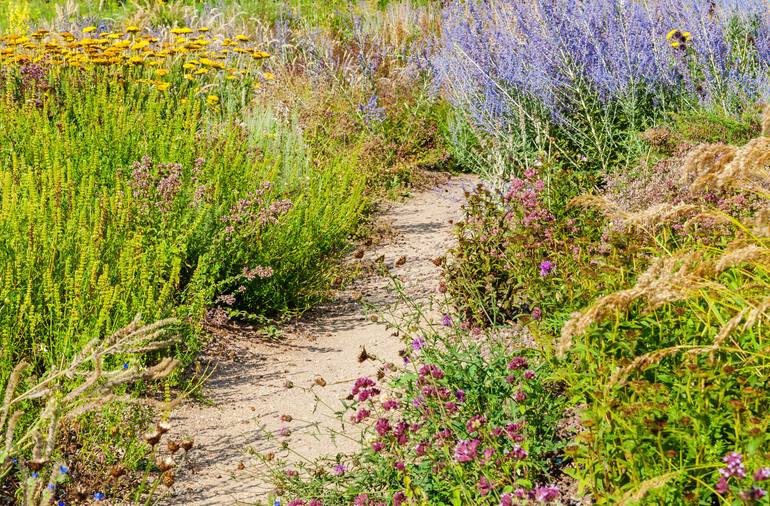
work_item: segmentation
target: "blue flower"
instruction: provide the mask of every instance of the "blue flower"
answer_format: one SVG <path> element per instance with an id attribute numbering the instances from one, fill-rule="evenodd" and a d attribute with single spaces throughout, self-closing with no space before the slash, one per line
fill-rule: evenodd
<path id="1" fill-rule="evenodd" d="M 123 365 L 123 369 L 126 370 L 129 368 L 129 363 L 127 362 L 126 361 Z"/>
<path id="2" fill-rule="evenodd" d="M 104 493 L 100 492 L 95 492 L 93 498 L 97 501 L 103 501 L 106 497 Z"/>
<path id="3" fill-rule="evenodd" d="M 66 474 L 69 472 L 69 468 L 68 467 L 64 465 L 60 465 L 59 470 L 61 474 Z"/>
<path id="4" fill-rule="evenodd" d="M 55 485 L 53 483 L 49 483 L 47 486 L 48 489 L 52 491 L 55 489 Z"/>
<path id="5" fill-rule="evenodd" d="M 36 472 L 33 472 L 31 475 L 31 476 L 33 479 L 37 479 L 39 476 L 40 475 Z"/>

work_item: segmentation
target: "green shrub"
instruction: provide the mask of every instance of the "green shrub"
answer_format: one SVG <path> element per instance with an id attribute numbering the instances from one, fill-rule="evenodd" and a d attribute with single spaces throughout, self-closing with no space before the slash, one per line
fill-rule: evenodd
<path id="1" fill-rule="evenodd" d="M 238 103 L 206 104 L 191 85 L 180 84 L 178 92 L 167 94 L 142 84 L 121 83 L 121 70 L 94 71 L 86 82 L 78 72 L 52 71 L 48 88 L 32 91 L 11 72 L 0 84 L 4 92 L 0 112 L 7 140 L 0 149 L 0 302 L 1 379 L 21 357 L 30 357 L 39 366 L 49 365 L 74 352 L 86 341 L 124 325 L 139 311 L 148 321 L 176 313 L 200 318 L 205 307 L 239 289 L 234 307 L 258 314 L 278 313 L 309 303 L 317 293 L 325 257 L 335 252 L 355 227 L 362 205 L 363 176 L 355 170 L 355 159 L 323 160 L 312 163 L 299 133 L 275 118 L 261 126 L 221 119 L 220 107 L 238 107 Z M 272 270 L 271 276 L 258 277 L 251 274 L 257 267 Z"/>

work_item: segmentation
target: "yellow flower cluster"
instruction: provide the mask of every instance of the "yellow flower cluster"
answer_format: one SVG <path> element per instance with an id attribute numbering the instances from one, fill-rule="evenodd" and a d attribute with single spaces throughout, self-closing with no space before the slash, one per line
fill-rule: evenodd
<path id="1" fill-rule="evenodd" d="M 251 39 L 245 35 L 239 35 L 233 38 L 210 36 L 208 28 L 174 28 L 164 35 L 145 34 L 139 26 L 128 26 L 122 31 L 97 33 L 97 27 L 89 26 L 82 29 L 80 34 L 69 32 L 52 33 L 43 29 L 24 35 L 9 35 L 0 37 L 0 66 L 35 63 L 83 68 L 98 66 L 162 66 L 170 60 L 184 62 L 185 78 L 192 80 L 211 72 L 221 72 L 229 79 L 237 79 L 253 69 L 253 62 L 269 58 L 269 54 L 247 44 Z M 168 82 L 148 80 L 162 90 L 168 89 Z M 159 77 L 166 76 L 167 72 L 157 72 Z"/>

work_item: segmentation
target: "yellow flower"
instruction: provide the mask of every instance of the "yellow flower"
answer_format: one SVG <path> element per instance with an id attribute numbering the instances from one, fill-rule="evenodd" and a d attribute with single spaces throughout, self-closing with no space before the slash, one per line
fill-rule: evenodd
<path id="1" fill-rule="evenodd" d="M 220 100 L 218 96 L 214 95 L 208 95 L 206 101 L 209 106 L 216 106 L 219 102 Z"/>
<path id="2" fill-rule="evenodd" d="M 275 77 L 273 73 L 269 72 L 264 72 L 263 74 L 263 78 L 266 80 L 271 81 L 275 79 Z"/>
<path id="3" fill-rule="evenodd" d="M 200 58 L 200 63 L 207 66 L 220 69 L 224 68 L 226 66 L 221 62 L 215 61 L 208 58 Z"/>
<path id="4" fill-rule="evenodd" d="M 174 28 L 170 30 L 171 33 L 176 35 L 180 35 L 192 33 L 193 31 L 192 29 L 185 27 L 181 27 L 183 28 Z"/>
<path id="5" fill-rule="evenodd" d="M 158 90 L 163 92 L 167 91 L 170 87 L 172 83 L 164 82 L 159 82 L 155 85 Z"/>
<path id="6" fill-rule="evenodd" d="M 126 27 L 125 31 L 128 33 L 135 33 L 140 31 L 141 30 L 139 26 L 131 25 L 127 27 Z"/>
<path id="7" fill-rule="evenodd" d="M 164 68 L 160 68 L 162 69 L 158 69 L 154 72 L 160 77 L 163 77 L 169 74 L 169 70 Z"/>
<path id="8" fill-rule="evenodd" d="M 211 29 L 207 27 L 199 27 L 198 30 L 200 32 L 207 32 Z"/>
<path id="9" fill-rule="evenodd" d="M 205 74 L 209 72 L 209 69 L 205 68 L 200 68 L 193 74 L 197 75 L 201 75 Z"/>
<path id="10" fill-rule="evenodd" d="M 245 42 L 250 40 L 250 37 L 247 36 L 242 34 L 240 34 L 236 36 L 236 39 L 239 41 Z"/>
<path id="11" fill-rule="evenodd" d="M 83 28 L 82 32 L 85 33 L 89 33 L 93 32 L 98 28 L 95 26 L 88 26 L 84 28 Z"/>

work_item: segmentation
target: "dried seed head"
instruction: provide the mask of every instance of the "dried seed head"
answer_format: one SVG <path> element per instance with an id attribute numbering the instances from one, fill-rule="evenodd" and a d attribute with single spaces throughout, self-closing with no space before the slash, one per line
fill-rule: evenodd
<path id="1" fill-rule="evenodd" d="M 156 461 L 156 466 L 161 472 L 165 472 L 171 469 L 176 466 L 176 462 L 174 461 L 172 457 L 168 456 L 164 458 Z"/>
<path id="2" fill-rule="evenodd" d="M 188 439 L 183 440 L 180 444 L 182 448 L 186 451 L 188 451 L 192 448 L 194 444 L 194 440 L 192 438 L 188 438 Z"/>
<path id="3" fill-rule="evenodd" d="M 171 425 L 167 422 L 159 422 L 157 425 L 157 429 L 161 434 L 165 434 L 166 433 L 171 429 Z"/>
<path id="4" fill-rule="evenodd" d="M 169 488 L 173 486 L 175 482 L 175 478 L 174 474 L 172 470 L 167 470 L 169 471 L 164 472 L 162 476 L 162 482 L 165 486 Z"/>
<path id="5" fill-rule="evenodd" d="M 161 438 L 162 435 L 157 429 L 152 431 L 145 434 L 144 439 L 152 446 L 156 446 L 159 442 Z"/>
<path id="6" fill-rule="evenodd" d="M 172 454 L 177 452 L 180 448 L 180 445 L 178 441 L 169 439 L 167 442 L 167 447 L 168 449 Z"/>
<path id="7" fill-rule="evenodd" d="M 321 387 L 325 387 L 327 384 L 326 380 L 322 377 L 319 376 L 314 380 L 315 384 L 321 386 Z"/>
<path id="8" fill-rule="evenodd" d="M 50 460 L 42 458 L 36 458 L 38 459 L 33 459 L 27 462 L 27 465 L 31 471 L 35 472 L 39 472 Z"/>

